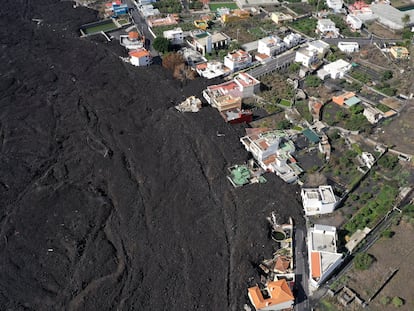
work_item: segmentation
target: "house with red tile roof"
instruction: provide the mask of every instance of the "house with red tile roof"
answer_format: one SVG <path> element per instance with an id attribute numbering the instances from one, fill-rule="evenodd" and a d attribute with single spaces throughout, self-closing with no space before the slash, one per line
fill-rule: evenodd
<path id="1" fill-rule="evenodd" d="M 248 294 L 250 301 L 254 307 L 257 311 L 268 310 L 289 310 L 293 309 L 294 297 L 292 292 L 287 283 L 284 279 L 275 281 L 271 281 L 267 283 L 265 288 L 261 289 L 257 286 L 252 287 L 248 289 Z"/>

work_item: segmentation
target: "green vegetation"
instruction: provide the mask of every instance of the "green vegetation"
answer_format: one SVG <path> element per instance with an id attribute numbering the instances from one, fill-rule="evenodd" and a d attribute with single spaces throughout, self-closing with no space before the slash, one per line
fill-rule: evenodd
<path id="1" fill-rule="evenodd" d="M 291 123 L 287 120 L 286 119 L 279 121 L 276 125 L 276 129 L 280 130 L 287 129 L 291 128 Z"/>
<path id="2" fill-rule="evenodd" d="M 168 25 L 164 26 L 160 26 L 154 27 L 152 29 L 154 33 L 155 33 L 157 37 L 162 37 L 164 31 L 171 30 L 177 27 L 177 25 Z M 195 28 L 193 23 L 192 22 L 188 22 L 186 23 L 180 23 L 179 26 L 183 31 L 187 31 L 192 30 Z"/>
<path id="3" fill-rule="evenodd" d="M 363 114 L 364 107 L 362 105 L 358 104 L 348 108 L 352 115 L 347 115 L 345 120 L 345 127 L 350 130 L 353 131 L 360 131 L 364 132 L 368 131 L 371 127 L 370 123 L 368 122 L 366 118 Z"/>
<path id="4" fill-rule="evenodd" d="M 393 72 L 390 70 L 386 70 L 382 75 L 382 81 L 385 81 L 391 79 L 393 76 Z"/>
<path id="5" fill-rule="evenodd" d="M 303 118 L 309 122 L 312 122 L 313 118 L 309 110 L 307 101 L 296 101 L 295 106 L 298 111 Z"/>
<path id="6" fill-rule="evenodd" d="M 370 267 L 374 260 L 374 258 L 370 255 L 366 253 L 359 253 L 355 256 L 354 261 L 354 268 L 357 270 L 366 270 Z"/>
<path id="7" fill-rule="evenodd" d="M 290 100 L 282 99 L 281 99 L 279 104 L 284 105 L 282 106 L 290 107 L 292 103 Z"/>
<path id="8" fill-rule="evenodd" d="M 336 306 L 332 303 L 326 299 L 322 299 L 319 304 L 318 306 L 321 311 L 336 311 L 338 310 Z"/>
<path id="9" fill-rule="evenodd" d="M 393 306 L 398 308 L 404 305 L 404 303 L 403 299 L 399 298 L 401 297 L 396 296 L 394 298 L 393 296 L 392 302 Z"/>
<path id="10" fill-rule="evenodd" d="M 290 65 L 288 69 L 289 72 L 291 73 L 295 73 L 299 71 L 301 67 L 302 66 L 298 63 L 295 62 L 291 64 Z"/>
<path id="11" fill-rule="evenodd" d="M 346 23 L 343 17 L 340 15 L 331 14 L 330 16 L 329 14 L 329 19 L 330 19 L 334 22 L 336 27 L 339 28 L 340 33 L 344 36 L 347 37 L 360 37 L 360 34 L 357 32 L 352 32 Z"/>
<path id="12" fill-rule="evenodd" d="M 117 27 L 113 22 L 112 20 L 107 21 L 107 22 L 99 24 L 95 26 L 85 28 L 84 30 L 86 34 L 91 34 L 98 33 L 103 31 L 104 32 L 111 31 L 117 29 Z"/>
<path id="13" fill-rule="evenodd" d="M 291 27 L 309 36 L 314 36 L 317 23 L 317 20 L 314 18 L 306 18 L 304 19 L 296 20 L 290 24 Z"/>
<path id="14" fill-rule="evenodd" d="M 382 296 L 380 299 L 380 303 L 385 306 L 386 305 L 390 304 L 391 300 L 392 299 L 388 296 Z"/>
<path id="15" fill-rule="evenodd" d="M 383 156 L 378 160 L 378 165 L 387 169 L 391 170 L 395 168 L 399 161 L 398 158 L 398 156 L 394 155 L 387 154 Z"/>
<path id="16" fill-rule="evenodd" d="M 231 10 L 238 9 L 238 8 L 237 4 L 233 2 L 217 3 L 211 2 L 209 5 L 210 10 L 214 12 L 218 9 L 223 7 L 231 9 Z"/>
<path id="17" fill-rule="evenodd" d="M 376 108 L 385 113 L 386 112 L 390 110 L 391 109 L 387 106 L 381 103 L 377 105 Z"/>
<path id="18" fill-rule="evenodd" d="M 168 14 L 169 13 L 181 13 L 182 9 L 182 6 L 180 1 L 178 0 L 160 0 L 158 1 L 153 3 L 154 8 L 156 8 L 162 13 Z"/>
<path id="19" fill-rule="evenodd" d="M 158 37 L 154 39 L 153 44 L 154 49 L 160 52 L 164 53 L 168 51 L 169 51 L 170 47 L 170 41 L 167 39 L 163 37 Z"/>
<path id="20" fill-rule="evenodd" d="M 376 86 L 375 85 L 375 89 L 384 94 L 389 96 L 393 96 L 396 95 L 397 91 L 397 89 L 390 86 L 391 85 L 387 83 L 383 83 Z"/>
<path id="21" fill-rule="evenodd" d="M 267 101 L 274 104 L 280 104 L 283 98 L 284 102 L 282 105 L 292 100 L 294 95 L 294 90 L 292 85 L 286 82 L 286 78 L 278 74 L 273 74 L 271 75 L 267 75 L 261 78 L 261 82 L 266 91 L 262 92 L 261 96 Z"/>
<path id="22" fill-rule="evenodd" d="M 365 73 L 358 70 L 353 70 L 350 74 L 353 78 L 365 84 L 371 81 L 371 79 L 369 75 Z"/>
<path id="23" fill-rule="evenodd" d="M 398 188 L 390 185 L 384 185 L 376 197 L 368 201 L 350 220 L 346 223 L 345 228 L 350 234 L 354 233 L 358 229 L 362 229 L 366 226 L 371 227 L 375 225 L 391 208 L 396 196 L 398 193 Z"/>
<path id="24" fill-rule="evenodd" d="M 387 238 L 392 238 L 394 236 L 395 232 L 391 231 L 393 230 L 387 229 L 383 231 L 381 235 L 382 237 Z"/>
<path id="25" fill-rule="evenodd" d="M 322 82 L 317 76 L 313 75 L 310 75 L 305 78 L 305 85 L 308 87 L 318 87 Z"/>

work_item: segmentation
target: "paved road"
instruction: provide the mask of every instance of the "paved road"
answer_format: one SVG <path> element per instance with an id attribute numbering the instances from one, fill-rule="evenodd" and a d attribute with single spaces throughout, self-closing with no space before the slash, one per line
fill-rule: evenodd
<path id="1" fill-rule="evenodd" d="M 127 5 L 130 9 L 130 14 L 133 22 L 139 31 L 145 36 L 146 40 L 146 41 L 145 45 L 147 49 L 151 46 L 151 43 L 154 39 L 154 37 L 148 29 L 148 25 L 147 25 L 146 21 L 139 11 L 137 7 L 135 5 L 135 1 L 131 0 L 126 0 Z M 152 49 L 151 52 L 153 52 Z"/>
<path id="2" fill-rule="evenodd" d="M 297 291 L 296 296 L 296 300 L 295 311 L 309 311 L 310 309 L 308 297 L 308 268 L 307 249 L 305 239 L 306 234 L 302 228 L 296 228 L 294 238 L 295 259 L 295 277 L 296 281 L 295 284 Z"/>
<path id="3" fill-rule="evenodd" d="M 287 66 L 294 61 L 296 51 L 289 51 L 274 58 L 263 65 L 252 69 L 248 71 L 247 72 L 247 73 L 256 78 L 272 72 L 283 67 Z"/>
<path id="4" fill-rule="evenodd" d="M 374 35 L 370 37 L 372 38 L 327 38 L 321 39 L 324 41 L 332 45 L 337 45 L 339 41 L 340 42 L 357 42 L 360 46 L 364 46 L 372 44 L 375 42 L 380 46 L 381 46 L 385 43 L 394 43 L 399 42 L 402 40 L 400 39 L 385 39 L 377 37 Z"/>

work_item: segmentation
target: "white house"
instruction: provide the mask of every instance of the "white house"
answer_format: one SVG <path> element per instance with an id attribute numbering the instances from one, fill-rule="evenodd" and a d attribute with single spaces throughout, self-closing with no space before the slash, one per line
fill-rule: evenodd
<path id="1" fill-rule="evenodd" d="M 337 242 L 336 227 L 330 226 L 315 224 L 314 227 L 309 229 L 307 239 L 309 259 L 309 270 L 310 274 L 309 278 L 309 282 L 312 289 L 318 288 L 323 282 L 325 282 L 328 278 L 343 261 L 343 257 L 341 253 L 337 253 Z"/>
<path id="2" fill-rule="evenodd" d="M 144 47 L 144 43 L 138 32 L 132 31 L 127 34 L 129 35 L 120 35 L 119 41 L 120 39 L 120 45 L 124 46 L 126 49 L 130 50 L 134 50 L 139 49 Z"/>
<path id="3" fill-rule="evenodd" d="M 324 186 L 320 186 L 317 188 L 302 188 L 301 192 L 302 202 L 305 214 L 309 216 L 329 213 L 333 212 L 338 202 L 336 197 L 333 191 L 331 186 L 326 185 Z"/>
<path id="4" fill-rule="evenodd" d="M 293 306 L 295 298 L 286 280 L 281 278 L 280 280 L 272 281 L 267 282 L 265 289 L 260 289 L 257 285 L 248 289 L 248 296 L 252 304 L 257 311 L 267 311 L 290 310 Z"/>
<path id="5" fill-rule="evenodd" d="M 356 42 L 338 42 L 338 47 L 340 51 L 347 53 L 353 53 L 359 51 L 359 44 Z"/>
<path id="6" fill-rule="evenodd" d="M 361 19 L 354 15 L 350 14 L 346 16 L 346 22 L 353 30 L 357 30 L 361 29 L 362 25 L 363 24 Z"/>
<path id="7" fill-rule="evenodd" d="M 318 55 L 317 51 L 309 49 L 310 48 L 302 48 L 298 50 L 297 49 L 295 56 L 295 62 L 299 62 L 300 63 L 305 67 L 309 68 L 312 64 L 316 63 L 318 59 Z"/>
<path id="8" fill-rule="evenodd" d="M 329 19 L 319 19 L 317 23 L 317 25 L 316 32 L 321 34 L 321 36 L 326 37 L 333 38 L 337 38 L 339 35 L 339 29 L 335 27 L 335 23 Z"/>
<path id="9" fill-rule="evenodd" d="M 209 61 L 209 62 L 196 65 L 196 70 L 198 74 L 202 77 L 209 79 L 211 79 L 222 76 L 229 73 L 231 71 L 226 67 L 224 67 L 222 63 L 217 61 Z"/>
<path id="10" fill-rule="evenodd" d="M 375 161 L 375 158 L 371 153 L 367 152 L 362 152 L 361 158 L 365 165 L 369 168 L 370 168 L 374 165 Z"/>
<path id="11" fill-rule="evenodd" d="M 281 53 L 287 49 L 285 42 L 284 42 L 277 36 L 270 36 L 260 39 L 258 42 L 258 53 L 265 54 L 269 56 L 273 56 Z"/>
<path id="12" fill-rule="evenodd" d="M 179 45 L 183 43 L 184 41 L 184 37 L 182 29 L 180 27 L 165 31 L 164 30 L 163 35 L 164 37 L 171 41 L 171 43 L 175 45 Z"/>
<path id="13" fill-rule="evenodd" d="M 317 75 L 321 80 L 323 80 L 329 77 L 333 79 L 340 79 L 344 77 L 345 73 L 346 73 L 351 69 L 352 65 L 349 63 L 341 59 L 326 65 L 324 65 L 322 69 L 318 70 Z"/>
<path id="14" fill-rule="evenodd" d="M 150 54 L 147 50 L 142 48 L 134 51 L 129 52 L 130 60 L 131 64 L 135 66 L 147 66 L 151 64 L 152 60 L 152 58 Z"/>
<path id="15" fill-rule="evenodd" d="M 188 42 L 190 46 L 199 52 L 204 56 L 208 53 L 210 53 L 214 50 L 222 49 L 226 47 L 230 42 L 230 38 L 225 34 L 221 32 L 217 32 L 212 34 L 208 32 L 201 31 L 197 31 L 192 33 L 192 39 Z"/>
<path id="16" fill-rule="evenodd" d="M 160 15 L 160 11 L 158 9 L 154 8 L 152 4 L 148 4 L 146 5 L 142 5 L 140 8 L 141 11 L 143 16 L 146 18 L 151 16 L 155 16 Z"/>
<path id="17" fill-rule="evenodd" d="M 263 169 L 274 173 L 287 183 L 293 183 L 298 179 L 298 175 L 303 171 L 297 164 L 292 154 L 294 153 L 295 147 L 293 143 L 283 131 L 267 131 L 263 129 L 258 130 L 254 129 L 252 133 L 248 134 L 240 139 L 241 143 L 243 144 L 247 151 L 251 152 L 256 161 Z"/>
<path id="18" fill-rule="evenodd" d="M 244 98 L 252 97 L 256 91 L 260 88 L 260 82 L 251 76 L 246 73 L 239 73 L 233 80 L 217 85 L 211 85 L 206 88 L 203 92 L 203 96 L 209 104 L 216 108 L 220 111 L 223 111 L 237 108 L 241 108 L 241 99 Z"/>
<path id="19" fill-rule="evenodd" d="M 249 53 L 242 50 L 236 50 L 238 51 L 229 52 L 224 58 L 224 65 L 230 69 L 232 71 L 237 71 L 245 68 L 249 66 L 252 62 L 252 57 Z"/>
<path id="20" fill-rule="evenodd" d="M 291 48 L 297 45 L 301 42 L 301 36 L 298 34 L 294 33 L 290 33 L 290 34 L 286 36 L 283 40 L 283 41 L 286 45 L 287 48 Z"/>
<path id="21" fill-rule="evenodd" d="M 325 55 L 328 51 L 330 47 L 331 46 L 327 43 L 321 40 L 313 40 L 315 41 L 308 42 L 308 47 L 309 49 L 317 51 L 317 53 L 321 55 Z"/>
<path id="22" fill-rule="evenodd" d="M 379 122 L 383 117 L 382 112 L 375 108 L 371 106 L 368 106 L 364 108 L 363 114 L 371 124 L 375 124 Z"/>
<path id="23" fill-rule="evenodd" d="M 326 3 L 329 8 L 336 12 L 340 11 L 341 7 L 342 9 L 343 4 L 342 0 L 326 0 Z"/>

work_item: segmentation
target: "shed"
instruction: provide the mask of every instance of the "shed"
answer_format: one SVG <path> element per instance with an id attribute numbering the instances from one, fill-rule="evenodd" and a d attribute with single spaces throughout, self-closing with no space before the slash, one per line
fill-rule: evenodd
<path id="1" fill-rule="evenodd" d="M 318 143 L 319 143 L 320 139 L 318 135 L 313 131 L 311 129 L 307 128 L 302 133 L 310 142 L 315 144 Z"/>
<path id="2" fill-rule="evenodd" d="M 353 106 L 361 102 L 361 101 L 358 97 L 354 96 L 348 99 L 346 99 L 344 103 L 349 107 Z"/>

